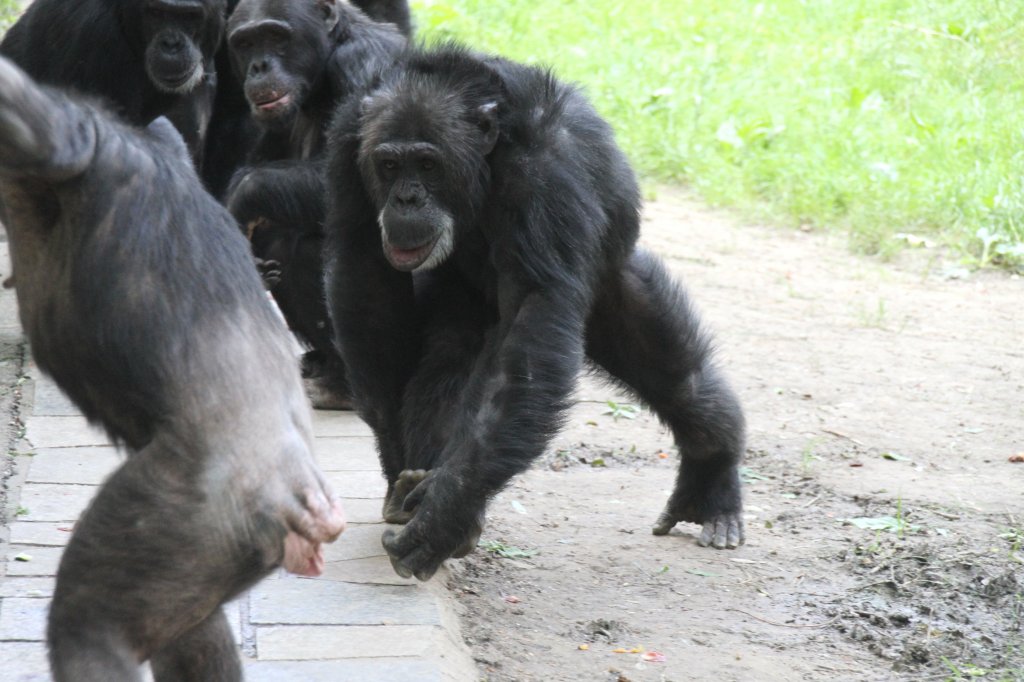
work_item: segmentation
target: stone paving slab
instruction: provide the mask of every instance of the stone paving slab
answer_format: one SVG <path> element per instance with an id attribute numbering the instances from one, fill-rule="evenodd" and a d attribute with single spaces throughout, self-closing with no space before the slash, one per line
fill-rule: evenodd
<path id="1" fill-rule="evenodd" d="M 345 511 L 347 520 L 350 525 L 353 524 L 382 523 L 382 511 L 383 499 L 368 499 L 348 498 L 342 497 L 342 501 Z"/>
<path id="2" fill-rule="evenodd" d="M 61 555 L 64 547 L 46 547 L 11 545 L 7 551 L 6 564 L 6 577 L 44 577 L 55 576 Z M 28 557 L 28 561 L 22 561 L 15 558 L 20 556 Z"/>
<path id="3" fill-rule="evenodd" d="M 279 580 L 266 581 L 254 589 L 249 599 L 250 622 L 260 625 L 393 625 L 419 624 L 441 625 L 441 620 L 434 603 L 434 596 L 425 590 L 417 590 L 414 585 L 396 586 L 368 585 L 323 580 L 324 584 L 311 585 L 312 580 L 292 577 Z"/>
<path id="4" fill-rule="evenodd" d="M 385 490 L 370 429 L 351 412 L 314 412 L 317 458 L 344 503 L 350 527 L 338 542 L 325 547 L 325 575 L 312 580 L 277 572 L 225 608 L 242 653 L 247 679 L 253 682 L 472 682 L 479 677 L 461 638 L 441 578 L 427 585 L 395 575 L 380 542 L 382 500 Z M 19 489 L 11 489 L 10 503 L 19 511 L 9 526 L 9 543 L 0 547 L 0 682 L 35 682 L 49 679 L 44 640 L 46 617 L 60 556 L 76 521 L 104 480 L 125 458 L 110 445 L 103 431 L 89 426 L 52 382 L 40 379 L 36 370 L 33 383 L 24 391 L 30 404 L 23 407 L 27 442 L 18 449 L 32 456 L 18 458 L 19 466 L 27 469 Z"/>
<path id="5" fill-rule="evenodd" d="M 20 521 L 12 525 L 10 541 L 13 545 L 31 545 L 63 547 L 70 538 L 73 525 L 68 522 L 36 522 Z"/>
<path id="6" fill-rule="evenodd" d="M 22 521 L 58 521 L 74 523 L 88 504 L 100 488 L 94 485 L 43 483 L 26 483 L 22 488 L 19 506 L 23 511 L 17 518 Z"/>
<path id="7" fill-rule="evenodd" d="M 45 640 L 46 616 L 50 601 L 46 599 L 13 597 L 4 599 L 0 613 L 0 641 L 41 641 Z"/>
<path id="8" fill-rule="evenodd" d="M 50 678 L 45 648 L 36 642 L 12 642 L 0 641 L 0 661 L 3 661 L 3 682 L 48 682 Z"/>
<path id="9" fill-rule="evenodd" d="M 52 594 L 55 584 L 54 577 L 15 577 L 10 576 L 0 581 L 0 598 L 13 597 L 45 598 Z"/>
<path id="10" fill-rule="evenodd" d="M 315 445 L 318 461 L 323 471 L 365 471 L 374 472 L 380 477 L 379 460 L 376 451 L 374 440 L 369 437 L 333 437 L 329 438 L 315 438 Z"/>
<path id="11" fill-rule="evenodd" d="M 377 682 L 441 682 L 455 678 L 442 676 L 436 665 L 422 661 L 386 658 L 336 661 L 259 661 L 245 668 L 247 682 L 364 682 L 370 680 Z"/>
<path id="12" fill-rule="evenodd" d="M 350 499 L 361 499 L 382 500 L 386 492 L 386 483 L 379 472 L 361 471 L 332 471 L 324 473 L 326 478 L 333 488 L 336 494 L 343 498 Z"/>
<path id="13" fill-rule="evenodd" d="M 103 431 L 88 424 L 84 417 L 78 416 L 33 416 L 26 422 L 26 439 L 35 448 L 96 446 L 109 445 L 108 439 Z"/>
<path id="14" fill-rule="evenodd" d="M 125 456 L 112 446 L 100 447 L 60 448 L 36 448 L 31 464 L 27 480 L 33 483 L 49 483 L 98 485 L 125 460 Z"/>
<path id="15" fill-rule="evenodd" d="M 257 644 L 260 660 L 303 660 L 318 659 L 326 657 L 344 658 L 425 657 L 431 655 L 444 635 L 439 627 L 427 625 L 401 625 L 384 627 L 372 626 L 324 626 L 303 625 L 299 626 L 271 626 L 258 629 Z"/>

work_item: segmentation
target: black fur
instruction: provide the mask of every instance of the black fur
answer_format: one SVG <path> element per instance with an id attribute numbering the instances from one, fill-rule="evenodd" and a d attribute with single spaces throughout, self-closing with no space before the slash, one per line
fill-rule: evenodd
<path id="1" fill-rule="evenodd" d="M 121 124 L 99 108 L 37 85 L 7 60 L 0 58 L 0 203 L 4 206 L 21 321 L 40 369 L 54 378 L 91 422 L 98 424 L 128 450 L 128 460 L 107 480 L 78 523 L 60 562 L 48 630 L 52 669 L 57 682 L 139 681 L 138 661 L 151 658 L 156 680 L 240 680 L 238 654 L 220 605 L 280 565 L 311 574 L 318 543 L 334 539 L 344 523 L 313 458 L 311 420 L 288 333 L 269 303 L 232 216 L 201 188 L 179 133 L 163 117 L 141 130 Z"/>
<path id="2" fill-rule="evenodd" d="M 353 4 L 365 12 L 368 16 L 376 21 L 392 23 L 407 37 L 411 37 L 413 32 L 411 15 L 408 0 L 353 0 Z"/>
<path id="3" fill-rule="evenodd" d="M 684 293 L 655 256 L 636 247 L 641 202 L 634 175 L 609 128 L 580 93 L 543 70 L 446 46 L 407 54 L 366 100 L 339 109 L 329 141 L 328 302 L 358 407 L 375 432 L 389 489 L 385 520 L 408 523 L 400 533 L 385 532 L 384 544 L 398 573 L 428 579 L 446 557 L 464 555 L 476 544 L 487 500 L 540 454 L 562 424 L 577 375 L 588 360 L 644 400 L 673 431 L 682 457 L 676 488 L 654 530 L 663 535 L 680 520 L 704 524 L 700 543 L 733 548 L 743 540 L 738 466 L 744 446 L 744 422 L 738 401 L 711 362 L 710 343 Z"/>
<path id="4" fill-rule="evenodd" d="M 216 78 L 214 74 L 214 55 L 222 39 L 225 19 L 225 0 L 165 0 L 147 3 L 139 0 L 34 0 L 0 43 L 0 54 L 10 58 L 38 82 L 70 88 L 104 98 L 125 121 L 144 126 L 162 114 L 168 116 L 184 136 L 197 161 L 201 159 L 206 130 L 211 113 Z"/>

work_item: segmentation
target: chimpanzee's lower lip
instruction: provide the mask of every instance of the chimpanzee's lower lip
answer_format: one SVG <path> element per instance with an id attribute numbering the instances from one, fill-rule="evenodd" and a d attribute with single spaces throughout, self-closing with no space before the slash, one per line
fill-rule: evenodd
<path id="1" fill-rule="evenodd" d="M 290 95 L 286 93 L 274 99 L 257 103 L 258 108 L 262 110 L 270 110 L 287 105 L 290 101 Z"/>

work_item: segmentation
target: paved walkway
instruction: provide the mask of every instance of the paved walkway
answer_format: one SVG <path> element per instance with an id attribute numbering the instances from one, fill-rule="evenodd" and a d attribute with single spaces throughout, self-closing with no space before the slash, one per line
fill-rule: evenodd
<path id="1" fill-rule="evenodd" d="M 320 578 L 308 579 L 277 572 L 227 607 L 250 682 L 289 681 L 372 682 L 471 681 L 479 678 L 459 635 L 442 574 L 426 585 L 399 578 L 392 570 L 380 543 L 382 498 L 385 491 L 369 429 L 353 413 L 316 412 L 314 422 L 317 458 L 337 492 L 341 493 L 350 525 L 339 541 L 326 547 L 327 568 Z M 60 555 L 75 521 L 102 482 L 124 457 L 108 443 L 103 433 L 90 427 L 55 385 L 32 367 L 21 407 L 25 432 L 17 447 L 17 472 L 9 484 L 9 536 L 0 531 L 0 664 L 0 682 L 49 680 L 44 639 L 46 615 Z M 19 333 L 10 291 L 0 292 L 0 334 Z M 0 243 L 2 263 L 6 262 L 7 243 Z"/>

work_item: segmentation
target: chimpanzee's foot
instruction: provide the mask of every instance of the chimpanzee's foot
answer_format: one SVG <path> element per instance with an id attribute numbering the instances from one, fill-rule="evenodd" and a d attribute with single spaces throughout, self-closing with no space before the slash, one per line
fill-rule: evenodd
<path id="1" fill-rule="evenodd" d="M 744 524 L 741 511 L 726 513 L 721 513 L 700 521 L 691 514 L 674 511 L 679 508 L 670 501 L 659 517 L 652 529 L 654 535 L 666 535 L 678 523 L 682 521 L 691 521 L 703 524 L 701 536 L 698 540 L 698 544 L 703 547 L 710 545 L 717 549 L 735 549 L 745 541 Z"/>
<path id="2" fill-rule="evenodd" d="M 408 510 L 403 508 L 406 497 L 423 481 L 429 476 L 429 471 L 422 470 L 403 470 L 394 484 L 390 486 L 385 499 L 382 513 L 385 522 L 404 525 L 415 515 L 415 508 Z"/>

